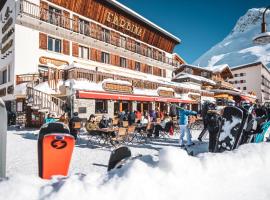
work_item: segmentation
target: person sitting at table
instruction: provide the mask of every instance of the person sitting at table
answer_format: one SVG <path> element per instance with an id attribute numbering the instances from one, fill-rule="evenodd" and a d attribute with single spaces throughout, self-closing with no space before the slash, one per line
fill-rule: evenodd
<path id="1" fill-rule="evenodd" d="M 99 129 L 98 123 L 97 123 L 95 115 L 91 114 L 87 122 L 86 123 L 85 127 L 88 132 Z"/>
<path id="2" fill-rule="evenodd" d="M 165 129 L 166 125 L 168 127 L 170 127 L 170 125 L 172 126 L 173 124 L 171 120 L 170 115 L 169 117 L 166 113 L 164 116 L 164 118 L 159 124 L 155 124 L 153 131 L 153 132 L 155 136 L 155 138 L 158 138 L 159 137 L 159 133 L 160 131 Z"/>
<path id="3" fill-rule="evenodd" d="M 109 126 L 109 121 L 105 115 L 103 115 L 101 121 L 99 123 L 99 128 L 108 128 Z"/>
<path id="4" fill-rule="evenodd" d="M 141 118 L 140 124 L 144 125 L 149 123 L 150 121 L 150 117 L 148 113 L 146 111 L 145 113 Z"/>
<path id="5" fill-rule="evenodd" d="M 136 117 L 134 112 L 132 111 L 131 110 L 128 114 L 128 121 L 129 125 L 131 125 L 135 123 L 135 119 Z"/>

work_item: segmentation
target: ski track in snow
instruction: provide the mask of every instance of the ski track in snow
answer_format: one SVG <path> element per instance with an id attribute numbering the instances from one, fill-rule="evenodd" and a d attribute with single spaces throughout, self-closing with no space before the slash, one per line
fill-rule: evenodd
<path id="1" fill-rule="evenodd" d="M 195 157 L 188 156 L 186 152 L 178 147 L 172 145 L 164 146 L 159 152 L 149 146 L 131 147 L 133 155 L 140 153 L 145 155 L 150 154 L 157 159 L 156 154 L 159 154 L 159 162 L 153 165 L 137 160 L 128 164 L 121 169 L 111 173 L 106 173 L 106 168 L 91 165 L 94 161 L 103 164 L 107 164 L 108 158 L 110 153 L 110 149 L 104 148 L 92 149 L 81 146 L 75 148 L 72 160 L 70 174 L 69 178 L 62 178 L 56 177 L 51 180 L 43 180 L 37 177 L 37 155 L 36 148 L 37 142 L 36 137 L 37 131 L 8 131 L 8 180 L 0 181 L 0 199 L 11 200 L 15 199 L 17 200 L 24 199 L 28 200 L 45 199 L 65 199 L 126 200 L 149 199 L 162 200 L 160 199 L 189 200 L 226 200 L 231 199 L 238 200 L 266 200 L 270 199 L 270 187 L 269 183 L 270 171 L 270 143 L 250 144 L 242 146 L 237 150 L 232 152 L 225 152 L 221 154 L 202 153 Z M 152 145 L 151 147 L 158 147 L 158 145 Z M 78 175 L 77 172 L 86 173 Z"/>

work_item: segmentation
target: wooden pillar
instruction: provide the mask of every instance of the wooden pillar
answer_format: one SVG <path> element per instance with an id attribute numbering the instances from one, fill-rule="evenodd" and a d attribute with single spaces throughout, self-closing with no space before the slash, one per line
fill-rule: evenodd
<path id="1" fill-rule="evenodd" d="M 143 113 L 144 112 L 143 107 L 143 103 L 141 101 L 141 113 Z"/>
<path id="2" fill-rule="evenodd" d="M 122 101 L 119 101 L 119 111 L 122 112 L 123 111 L 122 108 L 123 108 L 122 105 Z"/>

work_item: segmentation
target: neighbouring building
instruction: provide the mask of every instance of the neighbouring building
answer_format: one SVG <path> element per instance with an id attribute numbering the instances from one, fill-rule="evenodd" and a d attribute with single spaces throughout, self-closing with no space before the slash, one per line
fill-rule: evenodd
<path id="1" fill-rule="evenodd" d="M 84 0 L 80 1 L 72 0 L 8 0 L 1 9 L 0 16 L 1 44 L 0 77 L 0 95 L 6 103 L 9 111 L 16 112 L 17 120 L 30 126 L 39 126 L 43 121 L 45 112 L 54 112 L 58 115 L 68 111 L 76 111 L 84 119 L 88 118 L 90 114 L 107 114 L 111 117 L 115 114 L 124 110 L 138 110 L 143 111 L 158 108 L 162 110 L 168 110 L 169 103 L 181 103 L 198 104 L 198 97 L 202 92 L 206 96 L 213 97 L 213 93 L 201 90 L 201 86 L 187 83 L 172 82 L 172 74 L 184 61 L 180 56 L 174 53 L 174 47 L 180 43 L 180 39 L 115 0 Z"/>
<path id="2" fill-rule="evenodd" d="M 243 93 L 240 89 L 235 88 L 233 84 L 229 83 L 229 79 L 233 77 L 232 71 L 228 65 L 220 65 L 208 67 L 203 67 L 185 64 L 184 64 L 174 71 L 174 75 L 173 80 L 177 82 L 183 83 L 187 83 L 193 85 L 199 85 L 201 92 L 200 99 L 202 104 L 205 101 L 217 101 L 217 103 L 223 105 L 227 102 L 236 100 L 236 98 L 248 99 L 253 102 L 255 101 L 256 97 Z"/>
<path id="3" fill-rule="evenodd" d="M 270 72 L 268 68 L 261 62 L 254 62 L 256 63 L 244 64 L 246 65 L 236 66 L 231 68 L 233 74 L 233 78 L 229 80 L 231 84 L 232 84 L 238 89 L 250 94 L 256 95 L 259 102 L 260 103 L 262 103 L 270 100 Z"/>

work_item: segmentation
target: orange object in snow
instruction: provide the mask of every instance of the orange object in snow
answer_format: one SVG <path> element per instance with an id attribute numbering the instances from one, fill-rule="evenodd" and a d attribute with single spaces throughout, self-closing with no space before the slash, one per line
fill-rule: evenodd
<path id="1" fill-rule="evenodd" d="M 41 155 L 40 153 L 41 158 L 40 167 L 41 172 L 40 173 L 41 178 L 46 179 L 50 179 L 54 175 L 58 175 L 67 176 L 70 162 L 75 143 L 75 140 L 73 136 L 68 134 L 49 134 L 44 136 L 41 142 Z"/>

